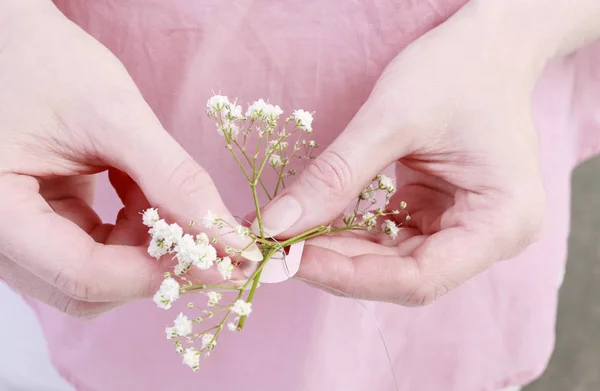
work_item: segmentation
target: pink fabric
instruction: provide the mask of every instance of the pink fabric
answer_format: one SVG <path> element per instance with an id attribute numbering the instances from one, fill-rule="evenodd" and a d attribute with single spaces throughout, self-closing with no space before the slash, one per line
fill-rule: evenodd
<path id="1" fill-rule="evenodd" d="M 108 46 L 125 64 L 165 126 L 213 176 L 227 204 L 240 216 L 252 209 L 249 196 L 238 196 L 245 185 L 212 125 L 203 115 L 204 104 L 213 89 L 247 102 L 263 96 L 287 109 L 302 108 L 317 111 L 314 127 L 321 145 L 329 143 L 344 127 L 366 97 L 386 63 L 406 45 L 453 14 L 467 0 L 390 0 L 372 1 L 328 0 L 238 1 L 200 0 L 100 0 L 90 1 L 56 0 L 62 11 Z M 583 53 L 550 66 L 536 91 L 535 116 L 540 136 L 543 175 L 548 194 L 549 227 L 543 239 L 518 258 L 500 264 L 426 308 L 406 308 L 382 303 L 366 303 L 383 328 L 402 390 L 435 391 L 494 391 L 502 387 L 527 383 L 543 371 L 553 347 L 558 279 L 565 260 L 569 220 L 569 186 L 571 169 L 580 158 L 596 152 L 600 119 L 599 100 L 600 75 L 594 74 L 592 64 L 599 65 L 600 59 Z M 368 315 L 353 301 L 334 297 L 297 282 L 262 286 L 256 300 L 255 309 L 244 333 L 227 335 L 196 375 L 182 365 L 163 331 L 177 312 L 160 312 L 150 300 L 128 304 L 93 321 L 74 320 L 36 302 L 32 303 L 42 323 L 56 367 L 80 391 L 170 390 L 174 389 L 296 391 L 395 389 L 378 335 Z M 98 210 L 110 221 L 120 206 L 104 181 L 99 191 Z"/>

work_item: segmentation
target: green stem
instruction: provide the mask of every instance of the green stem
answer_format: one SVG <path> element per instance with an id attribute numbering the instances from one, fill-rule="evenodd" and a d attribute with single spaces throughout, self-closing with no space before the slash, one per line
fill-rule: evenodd
<path id="1" fill-rule="evenodd" d="M 248 164 L 252 167 L 253 165 L 252 161 L 248 155 L 244 150 L 239 144 L 238 142 L 234 140 L 234 143 L 238 148 L 246 160 Z M 259 183 L 269 200 L 272 200 L 273 197 L 270 194 L 264 183 L 261 178 L 258 178 Z"/>

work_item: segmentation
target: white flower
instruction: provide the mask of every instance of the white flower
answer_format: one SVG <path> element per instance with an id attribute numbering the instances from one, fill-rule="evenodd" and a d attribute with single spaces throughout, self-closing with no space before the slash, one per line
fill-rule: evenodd
<path id="1" fill-rule="evenodd" d="M 367 200 L 374 204 L 376 203 L 376 198 L 375 189 L 372 184 L 364 188 L 361 192 L 359 196 L 360 200 Z"/>
<path id="2" fill-rule="evenodd" d="M 282 164 L 283 163 L 280 155 L 275 154 L 271 154 L 270 158 L 269 159 L 269 165 L 274 168 L 280 167 Z"/>
<path id="3" fill-rule="evenodd" d="M 207 108 L 211 114 L 215 115 L 217 111 L 218 112 L 222 110 L 227 107 L 229 107 L 230 103 L 227 97 L 219 95 L 215 95 L 208 99 L 207 104 Z"/>
<path id="4" fill-rule="evenodd" d="M 177 335 L 177 333 L 173 327 L 166 327 L 165 331 L 167 339 L 171 339 L 176 337 Z"/>
<path id="5" fill-rule="evenodd" d="M 356 215 L 353 211 L 353 213 L 344 213 L 343 221 L 346 225 L 350 225 L 354 223 L 356 219 Z"/>
<path id="6" fill-rule="evenodd" d="M 283 112 L 279 106 L 269 104 L 262 99 L 259 100 L 250 105 L 246 113 L 246 116 L 250 116 L 253 120 L 268 120 L 274 123 Z"/>
<path id="7" fill-rule="evenodd" d="M 217 263 L 217 267 L 218 271 L 223 279 L 227 280 L 231 279 L 234 268 L 234 266 L 231 261 L 232 260 L 228 257 L 224 257 L 221 261 Z"/>
<path id="8" fill-rule="evenodd" d="M 206 270 L 213 266 L 214 263 L 217 259 L 217 253 L 215 248 L 211 245 L 204 245 L 199 243 L 198 246 L 200 249 L 201 255 L 193 264 L 202 270 Z"/>
<path id="9" fill-rule="evenodd" d="M 184 364 L 189 366 L 190 367 L 195 371 L 197 371 L 199 367 L 200 353 L 199 351 L 193 348 L 187 348 L 184 354 L 183 355 L 183 362 Z"/>
<path id="10" fill-rule="evenodd" d="M 392 179 L 389 177 L 382 174 L 383 175 L 380 175 L 378 184 L 380 189 L 385 190 L 386 190 L 391 193 L 395 192 L 395 187 Z"/>
<path id="11" fill-rule="evenodd" d="M 149 227 L 152 227 L 160 218 L 157 209 L 153 208 L 148 208 L 150 209 L 145 210 L 143 214 L 143 224 Z"/>
<path id="12" fill-rule="evenodd" d="M 373 213 L 369 212 L 365 213 L 364 213 L 362 217 L 362 221 L 365 225 L 368 228 L 372 228 L 376 223 L 375 215 Z"/>
<path id="13" fill-rule="evenodd" d="M 166 221 L 162 219 L 155 222 L 151 229 L 150 227 L 149 233 L 152 237 L 152 241 L 156 247 L 161 247 L 168 252 L 175 243 L 176 245 L 183 233 L 183 229 L 179 225 L 175 223 L 169 225 L 165 222 Z"/>
<path id="14" fill-rule="evenodd" d="M 243 118 L 242 111 L 242 107 L 239 105 L 235 105 L 235 103 L 231 104 L 229 109 L 228 116 L 233 120 L 238 120 Z"/>
<path id="15" fill-rule="evenodd" d="M 212 291 L 211 292 L 207 292 L 208 300 L 208 305 L 209 307 L 213 307 L 217 305 L 222 298 L 222 294 Z"/>
<path id="16" fill-rule="evenodd" d="M 178 276 L 181 276 L 186 273 L 189 269 L 189 265 L 186 265 L 181 262 L 174 266 L 174 274 Z"/>
<path id="17" fill-rule="evenodd" d="M 194 261 L 198 259 L 199 255 L 198 253 L 199 251 L 196 241 L 192 235 L 186 234 L 181 237 L 175 249 L 177 253 L 177 257 L 181 265 L 186 267 L 194 263 Z"/>
<path id="18" fill-rule="evenodd" d="M 249 236 L 250 232 L 251 231 L 247 228 L 240 225 L 238 225 L 235 229 L 236 234 L 241 238 L 244 239 Z"/>
<path id="19" fill-rule="evenodd" d="M 158 259 L 167 253 L 167 249 L 165 249 L 161 242 L 153 238 L 150 243 L 147 251 L 149 255 L 157 259 Z"/>
<path id="20" fill-rule="evenodd" d="M 238 299 L 232 306 L 231 309 L 234 313 L 240 316 L 246 316 L 250 314 L 252 310 L 252 304 L 247 302 L 242 299 Z"/>
<path id="21" fill-rule="evenodd" d="M 227 137 L 236 138 L 239 133 L 240 129 L 238 125 L 228 119 L 224 119 L 222 123 L 221 124 L 217 124 L 217 132 L 222 135 Z"/>
<path id="22" fill-rule="evenodd" d="M 199 243 L 206 245 L 208 245 L 210 241 L 209 240 L 208 236 L 204 233 L 199 233 L 201 234 L 196 235 L 196 241 Z"/>
<path id="23" fill-rule="evenodd" d="M 180 294 L 180 286 L 174 278 L 168 277 L 163 280 L 159 289 L 154 296 L 153 299 L 159 308 L 170 309 L 173 302 L 179 298 Z"/>
<path id="24" fill-rule="evenodd" d="M 237 327 L 235 323 L 230 322 L 230 323 L 227 324 L 227 327 L 229 331 L 236 331 L 237 329 Z"/>
<path id="25" fill-rule="evenodd" d="M 193 326 L 193 322 L 186 316 L 181 312 L 177 317 L 174 322 L 174 326 L 173 328 L 177 335 L 184 337 L 191 333 Z"/>
<path id="26" fill-rule="evenodd" d="M 304 130 L 307 133 L 312 133 L 312 127 L 313 115 L 310 113 L 306 111 L 299 109 L 300 110 L 295 110 L 293 113 L 294 119 L 296 120 L 297 126 Z"/>
<path id="27" fill-rule="evenodd" d="M 201 342 L 203 350 L 205 348 L 210 349 L 214 348 L 217 343 L 215 342 L 217 341 L 213 341 L 214 337 L 215 336 L 211 333 L 205 333 L 202 337 Z"/>
<path id="28" fill-rule="evenodd" d="M 169 224 L 163 219 L 159 219 L 161 220 L 156 221 L 153 225 L 148 232 L 152 237 L 159 238 L 164 238 L 168 236 L 169 234 Z"/>
<path id="29" fill-rule="evenodd" d="M 318 145 L 314 140 L 310 140 L 312 141 L 309 141 L 308 146 L 311 148 L 317 148 L 318 146 Z"/>
<path id="30" fill-rule="evenodd" d="M 219 219 L 210 209 L 202 219 L 202 224 L 203 222 L 204 227 L 209 229 L 215 226 L 217 223 Z"/>
<path id="31" fill-rule="evenodd" d="M 395 239 L 396 238 L 399 231 L 399 227 L 392 221 L 390 220 L 386 220 L 382 225 L 382 231 L 393 239 Z"/>

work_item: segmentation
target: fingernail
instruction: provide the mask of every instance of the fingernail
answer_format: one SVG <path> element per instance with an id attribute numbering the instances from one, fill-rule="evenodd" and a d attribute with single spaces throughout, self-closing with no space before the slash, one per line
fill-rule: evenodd
<path id="1" fill-rule="evenodd" d="M 256 244 L 254 244 L 248 248 L 241 253 L 241 256 L 250 261 L 256 262 L 260 262 L 263 260 L 263 256 L 260 250 Z"/>
<path id="2" fill-rule="evenodd" d="M 273 237 L 278 235 L 292 227 L 299 219 L 302 213 L 302 208 L 298 201 L 291 195 L 285 195 L 266 208 L 262 215 L 262 220 L 263 230 L 266 236 Z M 251 228 L 255 234 L 259 235 L 260 231 L 258 222 L 256 218 L 252 224 Z"/>

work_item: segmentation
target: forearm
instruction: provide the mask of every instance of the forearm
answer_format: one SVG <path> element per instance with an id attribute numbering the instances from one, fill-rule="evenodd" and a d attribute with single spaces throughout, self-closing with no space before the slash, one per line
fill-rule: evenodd
<path id="1" fill-rule="evenodd" d="M 550 60 L 570 53 L 600 37 L 600 0 L 472 0 L 452 18 L 448 23 L 465 31 L 464 36 L 476 43 L 485 56 L 493 57 L 495 61 L 506 61 L 508 66 L 530 70 L 536 76 Z"/>

